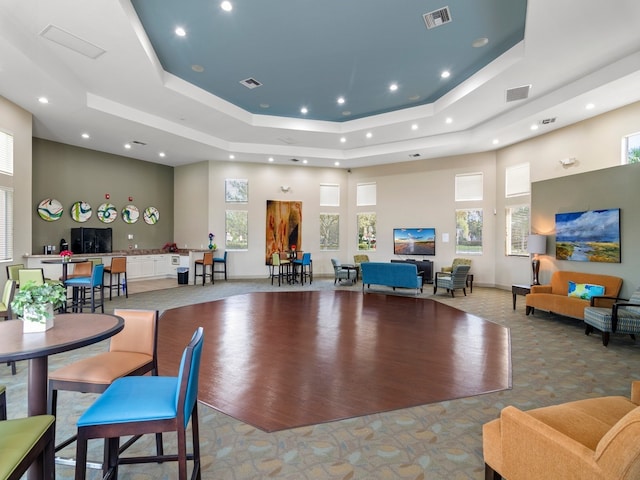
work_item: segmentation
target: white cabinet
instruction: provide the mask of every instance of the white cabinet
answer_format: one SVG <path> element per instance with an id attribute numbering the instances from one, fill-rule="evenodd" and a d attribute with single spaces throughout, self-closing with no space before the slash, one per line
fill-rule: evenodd
<path id="1" fill-rule="evenodd" d="M 156 255 L 143 255 L 127 256 L 127 275 L 129 279 L 148 278 L 162 278 L 170 276 L 171 260 L 170 255 L 162 254 Z"/>

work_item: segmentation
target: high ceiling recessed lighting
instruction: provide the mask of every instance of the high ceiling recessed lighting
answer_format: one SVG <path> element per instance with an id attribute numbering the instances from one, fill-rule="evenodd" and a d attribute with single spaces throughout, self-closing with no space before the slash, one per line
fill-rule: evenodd
<path id="1" fill-rule="evenodd" d="M 411 127 L 412 130 L 414 131 L 418 129 L 418 125 L 416 124 L 412 124 Z"/>
<path id="2" fill-rule="evenodd" d="M 234 160 L 235 159 L 235 155 L 231 154 L 230 153 L 229 158 L 230 160 Z"/>
<path id="3" fill-rule="evenodd" d="M 308 160 L 307 159 L 303 159 L 302 162 L 303 164 L 307 164 L 308 162 Z"/>
<path id="4" fill-rule="evenodd" d="M 453 120 L 451 117 L 447 117 L 445 120 L 445 123 L 450 124 L 454 121 Z"/>
<path id="5" fill-rule="evenodd" d="M 489 39 L 485 37 L 483 37 L 476 39 L 472 44 L 472 46 L 475 48 L 480 48 L 485 46 L 489 43 Z"/>
<path id="6" fill-rule="evenodd" d="M 201 73 L 204 72 L 204 67 L 201 65 L 195 64 L 191 66 L 192 70 L 197 73 Z"/>
<path id="7" fill-rule="evenodd" d="M 233 7 L 232 3 L 230 1 L 224 0 L 220 5 L 223 10 L 227 12 L 228 12 L 232 11 Z"/>
<path id="8" fill-rule="evenodd" d="M 45 97 L 40 97 L 39 96 L 38 101 L 43 104 L 48 104 L 49 102 L 47 98 Z"/>
<path id="9" fill-rule="evenodd" d="M 371 132 L 367 132 L 366 134 L 366 138 L 370 139 L 371 137 L 372 139 L 372 134 Z"/>
<path id="10" fill-rule="evenodd" d="M 389 85 L 389 90 L 393 92 L 398 90 L 398 86 L 397 83 L 393 83 Z"/>
<path id="11" fill-rule="evenodd" d="M 184 37 L 186 36 L 186 32 L 184 28 L 182 27 L 176 27 L 174 31 L 176 35 L 180 37 Z"/>
<path id="12" fill-rule="evenodd" d="M 408 99 L 411 101 L 416 101 L 420 99 L 421 98 L 420 95 L 413 95 L 408 97 Z"/>
<path id="13" fill-rule="evenodd" d="M 163 158 L 167 157 L 166 156 L 165 152 L 159 152 L 159 157 Z"/>
<path id="14" fill-rule="evenodd" d="M 593 103 L 589 103 L 584 107 L 588 110 L 592 110 L 591 109 L 595 108 L 595 105 Z"/>
<path id="15" fill-rule="evenodd" d="M 341 164 L 339 163 L 341 162 L 338 161 L 334 162 L 334 164 L 335 166 L 339 166 Z"/>
<path id="16" fill-rule="evenodd" d="M 537 130 L 538 130 L 539 126 L 536 124 L 532 124 L 534 125 L 531 125 L 530 129 L 534 131 Z"/>
<path id="17" fill-rule="evenodd" d="M 341 143 L 345 143 L 346 142 L 346 138 L 345 137 L 341 137 L 340 140 Z"/>
<path id="18" fill-rule="evenodd" d="M 450 77 L 450 72 L 446 70 L 441 73 L 441 78 L 445 79 Z"/>
<path id="19" fill-rule="evenodd" d="M 301 113 L 303 114 L 307 114 L 308 112 L 308 111 L 307 107 L 302 107 L 300 110 Z"/>
<path id="20" fill-rule="evenodd" d="M 264 109 L 266 109 L 270 107 L 270 104 L 266 103 L 260 103 L 260 107 Z"/>
<path id="21" fill-rule="evenodd" d="M 274 162 L 274 158 L 273 157 L 269 157 L 268 160 L 268 162 Z"/>
<path id="22" fill-rule="evenodd" d="M 495 145 L 499 144 L 499 139 L 493 139 L 492 144 Z"/>
<path id="23" fill-rule="evenodd" d="M 345 116 L 349 116 L 351 115 L 351 111 L 347 110 L 346 110 L 342 112 L 342 115 Z"/>
<path id="24" fill-rule="evenodd" d="M 130 149 L 132 148 L 131 144 L 127 143 L 124 146 L 125 149 Z"/>
<path id="25" fill-rule="evenodd" d="M 82 133 L 82 135 L 81 135 L 83 139 L 89 139 L 90 137 L 91 136 L 87 133 Z"/>
<path id="26" fill-rule="evenodd" d="M 337 98 L 337 103 L 340 105 L 344 104 L 346 100 L 345 99 L 345 98 L 341 96 Z"/>

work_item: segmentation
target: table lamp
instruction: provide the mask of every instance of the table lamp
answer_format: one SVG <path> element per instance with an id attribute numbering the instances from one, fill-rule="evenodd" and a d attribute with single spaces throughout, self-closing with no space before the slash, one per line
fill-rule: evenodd
<path id="1" fill-rule="evenodd" d="M 542 235 L 534 234 L 528 235 L 527 248 L 529 253 L 535 255 L 532 261 L 533 281 L 532 285 L 540 285 L 539 280 L 539 275 L 540 261 L 537 256 L 540 254 L 546 254 L 546 236 Z"/>

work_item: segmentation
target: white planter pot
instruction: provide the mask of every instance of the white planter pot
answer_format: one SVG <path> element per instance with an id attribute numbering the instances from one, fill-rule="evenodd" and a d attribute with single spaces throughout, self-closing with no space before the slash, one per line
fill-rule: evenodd
<path id="1" fill-rule="evenodd" d="M 39 314 L 31 307 L 25 307 L 23 314 L 23 333 L 43 332 L 53 327 L 54 325 L 54 313 L 52 304 L 48 304 L 44 315 Z"/>

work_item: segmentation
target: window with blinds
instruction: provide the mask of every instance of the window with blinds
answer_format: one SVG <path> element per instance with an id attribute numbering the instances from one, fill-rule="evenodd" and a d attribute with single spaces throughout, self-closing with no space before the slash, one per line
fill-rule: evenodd
<path id="1" fill-rule="evenodd" d="M 530 225 L 530 209 L 529 205 L 519 205 L 515 206 L 510 206 L 506 208 L 506 256 L 528 256 L 527 245 L 527 241 Z"/>
<path id="2" fill-rule="evenodd" d="M 340 207 L 340 186 L 336 184 L 320 184 L 320 206 L 331 206 Z"/>
<path id="3" fill-rule="evenodd" d="M 0 172 L 10 175 L 13 175 L 13 136 L 1 131 L 0 132 Z"/>
<path id="4" fill-rule="evenodd" d="M 357 206 L 369 206 L 376 205 L 376 201 L 377 189 L 376 183 L 364 183 L 357 185 Z"/>
<path id="5" fill-rule="evenodd" d="M 505 171 L 505 194 L 507 198 L 512 197 L 526 195 L 530 194 L 530 172 L 529 163 L 507 167 Z"/>
<path id="6" fill-rule="evenodd" d="M 478 201 L 483 199 L 483 173 L 469 173 L 467 174 L 459 174 L 455 176 L 455 201 Z"/>
<path id="7" fill-rule="evenodd" d="M 4 187 L 0 187 L 0 260 L 3 261 L 11 260 L 13 257 L 13 189 Z"/>

